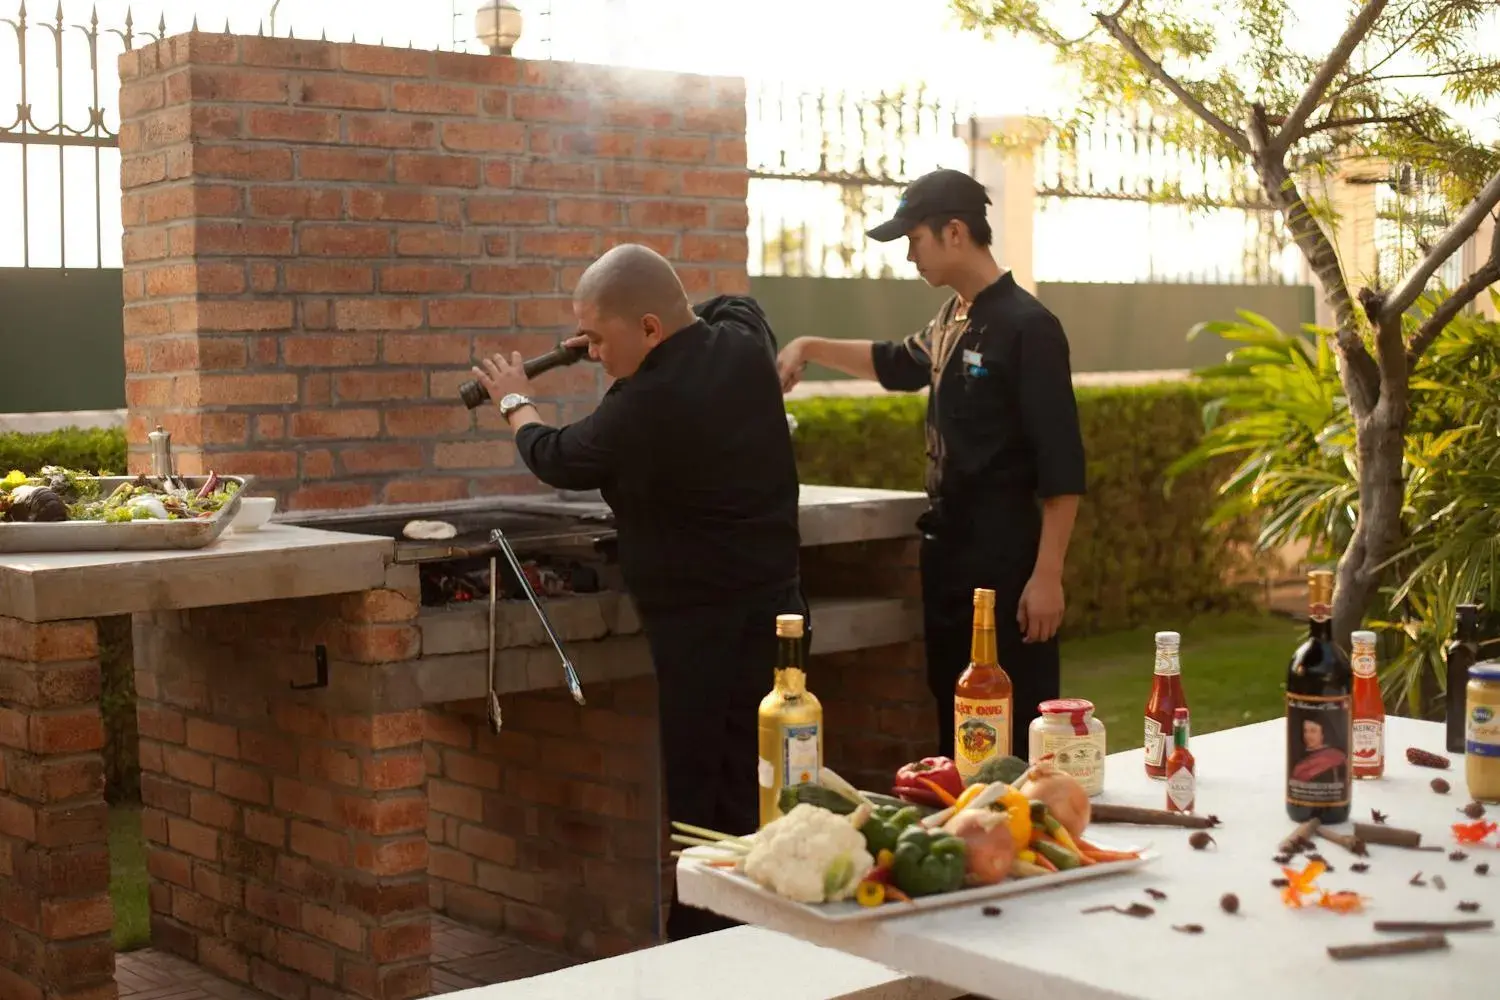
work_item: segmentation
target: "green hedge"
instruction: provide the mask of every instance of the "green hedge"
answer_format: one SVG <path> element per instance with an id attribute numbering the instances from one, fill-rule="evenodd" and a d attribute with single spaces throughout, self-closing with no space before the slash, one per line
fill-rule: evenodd
<path id="1" fill-rule="evenodd" d="M 1074 634 L 1156 624 L 1167 628 L 1198 613 L 1246 607 L 1248 595 L 1228 581 L 1240 549 L 1230 544 L 1249 537 L 1241 527 L 1211 532 L 1202 527 L 1213 509 L 1219 470 L 1197 472 L 1178 480 L 1164 497 L 1165 468 L 1195 445 L 1203 431 L 1202 406 L 1223 388 L 1196 380 L 1139 386 L 1080 389 L 1077 394 L 1088 463 L 1088 496 L 1082 504 L 1069 551 L 1065 582 L 1068 605 L 1067 626 Z M 798 421 L 795 436 L 800 476 L 804 482 L 920 491 L 923 487 L 925 396 L 905 395 L 860 398 L 834 397 L 792 401 L 788 407 Z"/>
<path id="2" fill-rule="evenodd" d="M 35 475 L 44 465 L 55 465 L 78 470 L 119 474 L 126 469 L 127 447 L 124 432 L 119 429 L 81 429 L 75 427 L 42 434 L 0 433 L 0 476 L 11 470 L 17 469 Z"/>

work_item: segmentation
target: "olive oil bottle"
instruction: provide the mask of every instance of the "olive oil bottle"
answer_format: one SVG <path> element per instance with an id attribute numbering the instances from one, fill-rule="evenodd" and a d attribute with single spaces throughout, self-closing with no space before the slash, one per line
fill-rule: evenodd
<path id="1" fill-rule="evenodd" d="M 773 688 L 762 700 L 758 711 L 760 808 L 759 817 L 761 827 L 782 816 L 777 802 L 784 787 L 817 782 L 823 759 L 823 716 L 820 701 L 807 689 L 803 650 L 804 618 L 796 614 L 782 614 L 776 618 L 778 649 Z"/>

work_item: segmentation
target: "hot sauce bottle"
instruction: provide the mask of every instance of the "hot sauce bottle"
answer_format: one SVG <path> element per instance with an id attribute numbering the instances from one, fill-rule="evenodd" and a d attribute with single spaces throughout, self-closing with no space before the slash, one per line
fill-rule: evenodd
<path id="1" fill-rule="evenodd" d="M 979 588 L 974 591 L 974 611 L 970 663 L 956 682 L 954 697 L 955 727 L 955 746 L 954 761 L 961 777 L 967 780 L 991 757 L 1009 755 L 1011 751 L 1011 728 L 1013 712 L 1013 686 L 1010 678 L 998 662 L 995 626 L 995 595 L 994 590 Z"/>
<path id="2" fill-rule="evenodd" d="M 1166 762 L 1167 808 L 1168 812 L 1191 813 L 1194 809 L 1196 793 L 1196 761 L 1188 748 L 1189 730 L 1189 712 L 1184 706 L 1174 710 L 1173 737 L 1173 749 Z"/>
<path id="3" fill-rule="evenodd" d="M 1153 682 L 1151 692 L 1145 708 L 1145 768 L 1148 776 L 1163 780 L 1166 776 L 1167 743 L 1175 721 L 1175 709 L 1188 707 L 1181 680 L 1179 652 L 1180 634 L 1174 631 L 1162 631 L 1155 634 L 1156 651 Z"/>
<path id="4" fill-rule="evenodd" d="M 1382 777 L 1384 768 L 1385 712 L 1377 674 L 1376 635 L 1373 631 L 1359 630 L 1351 633 L 1353 680 L 1352 716 L 1353 720 L 1351 745 L 1353 762 L 1352 772 L 1355 779 L 1373 779 Z"/>

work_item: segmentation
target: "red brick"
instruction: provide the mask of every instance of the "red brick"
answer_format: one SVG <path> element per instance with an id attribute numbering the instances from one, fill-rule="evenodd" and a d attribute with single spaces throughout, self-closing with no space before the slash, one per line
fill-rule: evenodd
<path id="1" fill-rule="evenodd" d="M 380 412 L 375 410 L 358 409 L 354 410 L 304 410 L 293 413 L 290 426 L 291 437 L 301 440 L 367 438 L 378 436 L 380 429 Z"/>
<path id="2" fill-rule="evenodd" d="M 192 884 L 192 859 L 185 855 L 153 846 L 147 853 L 147 869 L 152 878 L 190 888 Z"/>
<path id="3" fill-rule="evenodd" d="M 430 708 L 424 714 L 424 740 L 441 743 L 449 746 L 468 749 L 472 747 L 474 738 L 472 725 L 461 717 Z"/>
<path id="4" fill-rule="evenodd" d="M 168 824 L 168 842 L 173 849 L 189 854 L 207 861 L 216 861 L 219 857 L 218 831 L 178 816 L 169 816 L 167 820 Z"/>
<path id="5" fill-rule="evenodd" d="M 466 784 L 492 790 L 501 789 L 500 768 L 495 761 L 447 750 L 443 752 L 443 773 L 452 780 Z"/>
<path id="6" fill-rule="evenodd" d="M 192 820 L 201 824 L 223 830 L 234 830 L 238 828 L 239 810 L 232 802 L 220 796 L 211 793 L 195 792 L 191 796 L 190 816 Z"/>
<path id="7" fill-rule="evenodd" d="M 476 115 L 479 109 L 478 91 L 471 87 L 440 84 L 397 82 L 391 86 L 392 108 L 397 111 L 421 114 L 448 115 Z"/>
<path id="8" fill-rule="evenodd" d="M 520 63 L 512 57 L 438 51 L 434 54 L 436 63 L 435 70 L 438 79 L 494 85 L 514 84 L 521 79 Z"/>
<path id="9" fill-rule="evenodd" d="M 390 232 L 385 228 L 365 226 L 310 225 L 302 227 L 299 237 L 299 248 L 303 254 L 319 256 L 358 257 L 381 257 L 389 255 L 391 243 Z"/>
<path id="10" fill-rule="evenodd" d="M 140 736 L 171 743 L 184 743 L 186 728 L 184 717 L 174 710 L 154 705 L 138 705 L 138 731 Z"/>
<path id="11" fill-rule="evenodd" d="M 375 489 L 366 484 L 322 484 L 297 490 L 288 500 L 288 510 L 330 510 L 372 505 L 375 501 Z"/>
<path id="12" fill-rule="evenodd" d="M 628 163 L 607 163 L 602 165 L 599 188 L 600 192 L 659 196 L 674 195 L 682 192 L 683 172 L 677 168 L 659 167 Z"/>
<path id="13" fill-rule="evenodd" d="M 224 300 L 204 300 L 197 304 L 198 324 L 200 330 L 208 332 L 221 331 L 229 332 L 283 330 L 292 328 L 293 304 L 289 301 Z"/>
<path id="14" fill-rule="evenodd" d="M 250 214 L 255 217 L 270 218 L 285 218 L 297 220 L 337 220 L 343 216 L 343 197 L 341 191 L 312 188 L 279 186 L 252 188 L 250 194 Z"/>
<path id="15" fill-rule="evenodd" d="M 343 150 L 303 149 L 297 151 L 297 177 L 306 180 L 319 180 L 376 182 L 390 180 L 392 159 L 390 153 L 365 151 Z"/>
<path id="16" fill-rule="evenodd" d="M 386 433 L 394 438 L 403 439 L 445 436 L 469 431 L 473 425 L 470 414 L 459 407 L 449 406 L 386 408 L 382 415 Z"/>
<path id="17" fill-rule="evenodd" d="M 544 224 L 550 220 L 550 205 L 546 198 L 541 196 L 516 194 L 494 197 L 471 197 L 466 200 L 465 208 L 468 220 L 472 223 L 480 225 L 507 224 Z"/>
<path id="18" fill-rule="evenodd" d="M 374 288 L 374 269 L 368 265 L 339 262 L 301 261 L 286 263 L 284 273 L 287 290 L 291 292 L 372 292 Z"/>
<path id="19" fill-rule="evenodd" d="M 493 299 L 454 299 L 434 300 L 428 304 L 428 325 L 434 329 L 457 328 L 502 328 L 511 325 L 511 311 L 508 303 L 496 303 Z"/>
<path id="20" fill-rule="evenodd" d="M 192 99 L 209 103 L 285 103 L 288 97 L 287 76 L 281 73 L 263 71 L 200 67 L 193 67 L 187 74 L 189 93 Z"/>
<path id="21" fill-rule="evenodd" d="M 365 786 L 376 791 L 388 791 L 420 787 L 426 779 L 425 762 L 421 752 L 387 752 L 377 754 L 373 760 L 367 763 L 365 773 Z"/>
<path id="22" fill-rule="evenodd" d="M 371 935 L 371 957 L 378 963 L 388 963 L 428 956 L 432 949 L 432 923 L 429 919 L 401 925 L 376 928 Z"/>
<path id="23" fill-rule="evenodd" d="M 244 180 L 289 180 L 292 176 L 292 158 L 290 149 L 270 149 L 254 146 L 216 146 L 202 145 L 194 148 L 192 166 L 195 177 L 220 177 Z"/>
<path id="24" fill-rule="evenodd" d="M 388 364 L 456 365 L 467 364 L 472 360 L 470 338 L 464 335 L 425 333 L 387 334 L 382 337 L 382 360 Z"/>
<path id="25" fill-rule="evenodd" d="M 510 111 L 517 120 L 531 121 L 585 122 L 591 117 L 592 104 L 587 98 L 574 98 L 556 93 L 531 91 L 512 94 L 510 100 Z"/>
<path id="26" fill-rule="evenodd" d="M 350 787 L 360 787 L 360 768 L 359 759 L 347 750 L 324 745 L 310 745 L 303 748 L 300 758 L 300 772 L 302 776 L 320 782 L 329 783 Z"/>
<path id="27" fill-rule="evenodd" d="M 295 102 L 307 105 L 353 109 L 380 110 L 387 106 L 386 85 L 381 83 L 348 79 L 338 75 L 325 75 L 318 74 L 301 77 L 293 91 Z"/>
<path id="28" fill-rule="evenodd" d="M 593 259 L 598 255 L 599 235 L 591 232 L 526 232 L 521 235 L 518 256 L 554 259 Z"/>
<path id="29" fill-rule="evenodd" d="M 480 252 L 481 242 L 477 233 L 457 232 L 444 229 L 423 227 L 419 228 L 404 228 L 397 236 L 396 252 L 398 256 L 429 257 L 476 257 Z"/>
<path id="30" fill-rule="evenodd" d="M 726 133 L 732 136 L 743 135 L 746 125 L 746 109 L 744 103 L 736 103 L 725 106 L 709 107 L 688 107 L 683 109 L 683 123 L 686 130 L 692 132 Z"/>
<path id="31" fill-rule="evenodd" d="M 290 825 L 290 846 L 292 851 L 315 860 L 340 867 L 348 867 L 350 860 L 350 849 L 347 836 L 343 833 L 310 825 L 299 820 L 293 820 Z"/>
<path id="32" fill-rule="evenodd" d="M 339 141 L 339 119 L 337 114 L 328 112 L 270 109 L 256 109 L 248 112 L 247 121 L 249 134 L 255 139 L 284 140 L 297 143 L 335 143 Z"/>
<path id="33" fill-rule="evenodd" d="M 617 200 L 601 200 L 559 199 L 555 205 L 555 220 L 559 226 L 579 227 L 614 226 L 620 224 L 623 218 L 624 202 Z"/>
<path id="34" fill-rule="evenodd" d="M 604 106 L 601 117 L 603 121 L 609 125 L 641 129 L 650 132 L 670 131 L 677 126 L 676 116 L 675 112 L 659 104 L 643 103 L 626 100 L 614 100 Z"/>
<path id="35" fill-rule="evenodd" d="M 254 841 L 276 847 L 285 845 L 287 820 L 276 815 L 246 808 L 244 812 L 245 835 Z"/>
<path id="36" fill-rule="evenodd" d="M 381 291 L 389 293 L 438 293 L 463 291 L 466 281 L 467 269 L 455 266 L 409 264 L 411 265 L 389 265 L 382 268 L 380 278 Z"/>
<path id="37" fill-rule="evenodd" d="M 748 195 L 749 173 L 743 170 L 688 170 L 683 172 L 681 193 L 691 197 L 704 197 L 727 198 L 742 200 Z"/>
<path id="38" fill-rule="evenodd" d="M 386 839 L 373 841 L 361 840 L 355 847 L 355 867 L 378 876 L 389 876 L 425 872 L 428 860 L 429 845 L 425 837 L 394 840 Z"/>
<path id="39" fill-rule="evenodd" d="M 399 154 L 395 160 L 395 176 L 398 183 L 418 186 L 457 187 L 473 188 L 479 186 L 480 172 L 480 161 L 475 157 L 446 155 Z"/>
<path id="40" fill-rule="evenodd" d="M 199 939 L 197 960 L 206 969 L 221 977 L 239 982 L 248 982 L 250 978 L 248 956 L 238 948 L 227 942 L 211 937 L 205 936 Z"/>
<path id="41" fill-rule="evenodd" d="M 378 352 L 378 339 L 372 335 L 318 335 L 301 337 L 288 337 L 281 343 L 286 365 L 292 367 L 342 367 L 375 363 Z"/>
<path id="42" fill-rule="evenodd" d="M 433 463 L 434 468 L 447 470 L 470 469 L 488 469 L 511 466 L 516 458 L 514 447 L 510 442 L 500 441 L 443 442 L 435 447 Z"/>
<path id="43" fill-rule="evenodd" d="M 172 778 L 207 788 L 213 788 L 213 762 L 211 758 L 173 746 L 168 746 L 163 748 L 163 756 L 165 771 Z"/>
<path id="44" fill-rule="evenodd" d="M 431 850 L 429 864 L 429 873 L 432 877 L 467 885 L 475 885 L 475 864 L 472 858 L 456 850 L 433 846 Z"/>
<path id="45" fill-rule="evenodd" d="M 421 631 L 414 626 L 402 624 L 350 624 L 345 627 L 340 652 L 349 659 L 361 663 L 378 663 L 397 662 L 416 658 L 420 653 Z"/>
<path id="46" fill-rule="evenodd" d="M 34 624 L 7 617 L 0 617 L 0 655 L 11 659 L 41 663 L 95 658 L 98 653 L 97 630 L 94 622 L 90 620 Z"/>
<path id="47" fill-rule="evenodd" d="M 249 256 L 278 256 L 292 254 L 292 230 L 289 225 L 228 222 L 198 222 L 175 228 L 170 231 L 171 253 L 175 256 L 216 255 Z"/>
<path id="48" fill-rule="evenodd" d="M 739 268 L 715 269 L 714 276 L 713 291 L 717 294 L 748 295 L 750 291 L 750 282 L 747 272 Z"/>
<path id="49" fill-rule="evenodd" d="M 510 160 L 488 160 L 484 166 L 484 183 L 489 189 L 502 190 L 510 188 L 513 184 L 514 170 Z"/>
<path id="50" fill-rule="evenodd" d="M 38 754 L 73 753 L 102 749 L 104 745 L 104 733 L 102 719 L 97 707 L 69 712 L 53 712 L 31 715 L 29 722 L 29 750 Z"/>
<path id="51" fill-rule="evenodd" d="M 278 775 L 274 780 L 274 796 L 275 808 L 279 811 L 307 817 L 321 823 L 332 824 L 336 817 L 333 794 L 330 790 L 312 787 L 292 778 Z"/>
<path id="52" fill-rule="evenodd" d="M 519 153 L 525 151 L 527 134 L 525 126 L 514 122 L 451 122 L 442 125 L 441 144 L 446 149 L 458 152 L 499 153 Z"/>
<path id="53" fill-rule="evenodd" d="M 380 836 L 422 831 L 428 823 L 429 806 L 426 798 L 419 794 L 394 797 L 388 796 L 376 799 L 347 796 L 340 797 L 337 804 L 341 821 L 352 829 Z"/>
<path id="54" fill-rule="evenodd" d="M 747 148 L 744 139 L 733 139 L 719 138 L 714 141 L 714 151 L 713 162 L 728 166 L 744 167 L 747 162 Z"/>
<path id="55" fill-rule="evenodd" d="M 296 375 L 268 374 L 264 375 L 204 375 L 199 377 L 199 397 L 204 405 L 226 405 L 237 406 L 296 403 L 298 396 Z"/>
<path id="56" fill-rule="evenodd" d="M 413 503 L 435 503 L 465 499 L 469 496 L 467 480 L 454 478 L 444 479 L 424 477 L 416 479 L 392 481 L 385 486 L 382 496 L 383 502 L 392 504 Z"/>
<path id="57" fill-rule="evenodd" d="M 335 375 L 334 392 L 339 402 L 363 402 L 421 398 L 426 394 L 425 377 L 421 371 L 375 371 L 339 373 Z"/>
<path id="58" fill-rule="evenodd" d="M 69 940 L 107 932 L 113 927 L 113 913 L 110 898 L 106 893 L 79 900 L 43 900 L 41 906 L 41 922 L 40 929 L 43 936 L 52 940 Z"/>
<path id="59" fill-rule="evenodd" d="M 350 145 L 402 149 L 425 149 L 434 146 L 437 127 L 435 122 L 420 119 L 382 115 L 350 115 L 345 117 L 345 128 L 346 140 Z"/>
<path id="60" fill-rule="evenodd" d="M 518 303 L 516 320 L 518 325 L 526 328 L 564 326 L 571 326 L 576 322 L 572 298 L 528 298 Z"/>
<path id="61" fill-rule="evenodd" d="M 727 235 L 704 235 L 688 233 L 682 236 L 681 244 L 680 259 L 687 262 L 704 262 L 727 263 L 743 265 L 748 257 L 748 240 L 743 234 Z"/>
<path id="62" fill-rule="evenodd" d="M 711 145 L 710 140 L 706 138 L 666 135 L 652 135 L 645 139 L 644 148 L 645 157 L 650 160 L 660 162 L 704 163 L 708 160 Z"/>
<path id="63" fill-rule="evenodd" d="M 215 789 L 222 794 L 238 800 L 268 805 L 271 800 L 269 781 L 264 774 L 247 768 L 225 763 L 219 763 L 216 768 Z"/>
<path id="64" fill-rule="evenodd" d="M 559 163 L 544 161 L 532 161 L 524 164 L 516 181 L 517 186 L 522 188 L 594 192 L 598 187 L 598 170 L 595 165 L 587 163 Z"/>
<path id="65" fill-rule="evenodd" d="M 707 225 L 708 209 L 706 205 L 696 202 L 642 201 L 631 203 L 628 207 L 630 224 L 647 228 L 702 228 Z"/>
<path id="66" fill-rule="evenodd" d="M 338 456 L 341 467 L 346 474 L 365 475 L 374 473 L 406 471 L 423 468 L 424 458 L 421 446 L 394 444 L 374 445 L 339 449 Z"/>
<path id="67" fill-rule="evenodd" d="M 517 846 L 514 839 L 501 833 L 478 826 L 466 825 L 460 829 L 459 847 L 466 854 L 502 865 L 512 866 L 516 864 L 517 854 Z"/>
<path id="68" fill-rule="evenodd" d="M 347 44 L 339 47 L 342 69 L 348 72 L 385 76 L 423 77 L 431 75 L 433 64 L 433 52 L 410 49 L 404 50 L 373 45 Z"/>
<path id="69" fill-rule="evenodd" d="M 383 220 L 417 222 L 435 222 L 438 217 L 438 203 L 436 197 L 424 193 L 409 191 L 389 191 L 362 189 L 351 192 L 349 217 L 354 220 Z"/>
<path id="70" fill-rule="evenodd" d="M 333 304 L 333 320 L 336 330 L 390 330 L 413 329 L 422 326 L 422 305 L 419 300 L 374 298 L 370 299 L 338 299 Z"/>

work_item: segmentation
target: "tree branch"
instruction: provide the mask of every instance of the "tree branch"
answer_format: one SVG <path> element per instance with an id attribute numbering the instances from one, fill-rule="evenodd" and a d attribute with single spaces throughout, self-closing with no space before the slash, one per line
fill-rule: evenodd
<path id="1" fill-rule="evenodd" d="M 1282 127 L 1272 141 L 1271 151 L 1278 155 L 1285 153 L 1302 135 L 1303 126 L 1322 100 L 1333 81 L 1346 67 L 1355 50 L 1368 34 L 1387 5 L 1388 0 L 1367 0 L 1366 4 L 1356 16 L 1314 75 L 1313 79 Z"/>
<path id="2" fill-rule="evenodd" d="M 1413 270 L 1385 298 L 1380 309 L 1380 321 L 1400 318 L 1421 295 L 1432 275 L 1472 237 L 1484 220 L 1500 203 L 1500 172 L 1497 172 L 1447 230 L 1442 235 Z"/>
<path id="3" fill-rule="evenodd" d="M 1142 48 L 1138 41 L 1121 25 L 1116 14 L 1098 13 L 1095 17 L 1128 54 L 1138 62 L 1146 72 L 1181 101 L 1186 108 L 1222 135 L 1244 154 L 1249 155 L 1251 151 L 1249 141 L 1243 133 L 1231 126 L 1210 109 Z"/>
<path id="4" fill-rule="evenodd" d="M 1254 106 L 1245 132 L 1252 149 L 1251 158 L 1269 199 L 1282 212 L 1285 223 L 1312 270 L 1319 280 L 1336 320 L 1335 340 L 1344 363 L 1342 367 L 1344 388 L 1357 417 L 1371 412 L 1378 401 L 1379 369 L 1366 349 L 1358 331 L 1358 315 L 1333 246 L 1322 226 L 1314 217 L 1281 157 L 1270 152 L 1270 130 L 1263 107 Z"/>
<path id="5" fill-rule="evenodd" d="M 1367 125 L 1408 124 L 1417 120 L 1416 115 L 1404 115 L 1400 116 L 1375 116 L 1326 119 L 1304 129 L 1303 138 L 1308 137 L 1322 132 Z"/>
<path id="6" fill-rule="evenodd" d="M 1494 218 L 1495 226 L 1491 241 L 1489 258 L 1458 287 L 1451 295 L 1441 302 L 1421 325 L 1411 340 L 1407 350 L 1408 367 L 1413 366 L 1425 351 L 1448 324 L 1457 316 L 1459 312 L 1488 287 L 1500 281 L 1500 218 Z"/>

